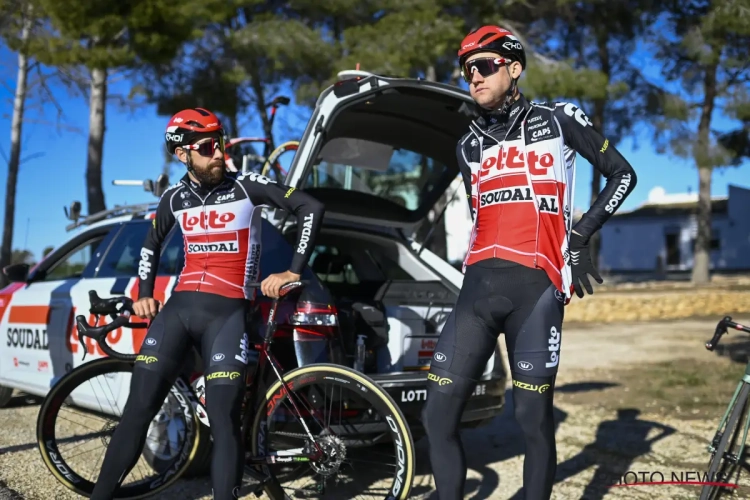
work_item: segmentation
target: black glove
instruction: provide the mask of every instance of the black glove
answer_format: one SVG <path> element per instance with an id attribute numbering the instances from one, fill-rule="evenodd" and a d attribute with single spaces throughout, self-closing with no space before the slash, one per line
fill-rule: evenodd
<path id="1" fill-rule="evenodd" d="M 582 236 L 571 232 L 569 243 L 569 248 L 572 271 L 572 279 L 575 293 L 581 299 L 584 295 L 581 283 L 589 295 L 593 294 L 593 290 L 591 284 L 587 275 L 589 274 L 600 284 L 604 283 L 602 278 L 601 278 L 592 261 L 589 246 L 589 241 Z"/>

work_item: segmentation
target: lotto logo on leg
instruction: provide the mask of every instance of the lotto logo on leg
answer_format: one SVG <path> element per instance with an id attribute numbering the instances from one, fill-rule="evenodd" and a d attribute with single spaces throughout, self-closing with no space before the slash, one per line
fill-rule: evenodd
<path id="1" fill-rule="evenodd" d="M 553 368 L 557 366 L 559 362 L 559 358 L 560 340 L 561 336 L 559 330 L 553 325 L 550 329 L 550 337 L 548 340 L 548 349 L 550 353 L 550 360 L 544 365 L 548 368 Z"/>

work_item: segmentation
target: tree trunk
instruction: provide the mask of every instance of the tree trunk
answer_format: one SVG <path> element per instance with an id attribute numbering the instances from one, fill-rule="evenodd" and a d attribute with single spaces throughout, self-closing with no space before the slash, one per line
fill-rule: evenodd
<path id="1" fill-rule="evenodd" d="M 597 45 L 601 72 L 606 75 L 608 82 L 610 78 L 611 69 L 608 48 L 609 35 L 606 29 L 599 28 L 597 31 Z M 594 106 L 592 120 L 594 127 L 603 135 L 605 135 L 605 114 L 607 98 L 602 99 L 598 99 L 594 101 Z M 597 268 L 600 264 L 599 259 L 602 242 L 601 232 L 597 231 L 590 239 L 590 250 L 592 261 Z M 593 204 L 601 191 L 601 186 L 602 174 L 598 169 L 592 166 L 592 174 L 590 204 Z"/>
<path id="2" fill-rule="evenodd" d="M 29 14 L 24 20 L 22 31 L 22 46 L 18 54 L 18 63 L 17 82 L 14 99 L 14 104 L 11 128 L 11 146 L 8 164 L 8 175 L 6 185 L 6 191 L 4 221 L 2 244 L 0 251 L 0 269 L 11 263 L 15 210 L 16 190 L 20 161 L 23 117 L 27 90 L 27 83 L 29 68 L 29 64 L 24 45 L 29 36 L 31 24 L 31 18 Z M 0 287 L 7 285 L 7 280 L 4 274 L 0 272 Z"/>
<path id="3" fill-rule="evenodd" d="M 717 90 L 716 83 L 717 63 L 712 63 L 705 68 L 704 83 L 704 98 L 698 130 L 698 141 L 694 148 L 694 156 L 699 172 L 699 194 L 697 217 L 697 232 L 694 251 L 694 259 L 691 279 L 694 284 L 704 284 L 710 281 L 711 206 L 711 181 L 713 164 L 710 155 L 710 130 L 711 118 L 714 107 Z"/>
<path id="4" fill-rule="evenodd" d="M 255 95 L 256 108 L 261 118 L 265 138 L 270 141 L 270 147 L 268 152 L 269 156 L 275 146 L 273 138 L 272 126 L 269 115 L 266 110 L 265 94 L 262 81 L 255 67 L 250 69 L 251 86 Z M 282 174 L 277 163 L 270 166 L 274 173 L 275 179 L 279 182 L 283 181 Z"/>
<path id="5" fill-rule="evenodd" d="M 91 69 L 90 100 L 89 135 L 86 174 L 88 214 L 92 214 L 102 211 L 106 208 L 102 182 L 102 172 L 104 137 L 106 127 L 105 120 L 107 89 L 107 69 L 102 69 Z"/>

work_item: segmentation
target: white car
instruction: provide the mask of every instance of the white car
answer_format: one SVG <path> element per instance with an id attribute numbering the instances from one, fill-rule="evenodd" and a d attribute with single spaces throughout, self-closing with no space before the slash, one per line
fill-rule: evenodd
<path id="1" fill-rule="evenodd" d="M 353 365 L 357 341 L 361 338 L 368 348 L 363 370 L 388 391 L 401 406 L 417 436 L 421 433 L 420 412 L 426 398 L 427 370 L 441 330 L 455 302 L 464 274 L 412 238 L 415 231 L 458 175 L 454 147 L 471 119 L 474 104 L 468 93 L 451 86 L 421 80 L 392 78 L 359 73 L 332 86 L 321 94 L 289 170 L 286 183 L 308 192 L 326 204 L 326 215 L 304 278 L 314 282 L 307 300 L 336 308 L 335 321 L 325 324 L 282 323 L 280 330 L 279 360 L 286 369 L 323 360 Z M 121 294 L 136 298 L 138 256 L 155 209 L 155 203 L 119 208 L 81 219 L 73 213 L 75 234 L 30 271 L 22 265 L 9 266 L 5 272 L 14 282 L 0 292 L 0 328 L 8 335 L 0 347 L 0 385 L 43 397 L 61 375 L 81 364 L 83 354 L 73 320 L 77 314 L 88 315 L 88 292 L 94 289 L 101 298 Z M 498 348 L 465 410 L 463 425 L 476 426 L 487 422 L 503 410 L 507 376 Z M 286 213 L 266 209 L 261 267 L 264 276 L 287 269 L 296 229 Z M 184 258 L 181 232 L 176 227 L 165 243 L 156 281 L 156 299 L 168 300 Z M 122 329 L 110 335 L 110 343 L 119 351 L 131 353 L 138 351 L 146 331 Z M 105 354 L 90 339 L 88 359 Z M 117 399 L 124 402 L 128 389 L 123 379 Z M 193 369 L 200 370 L 199 359 Z"/>

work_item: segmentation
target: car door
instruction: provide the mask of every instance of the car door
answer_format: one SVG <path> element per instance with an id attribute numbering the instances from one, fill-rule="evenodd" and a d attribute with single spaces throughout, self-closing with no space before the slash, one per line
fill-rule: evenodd
<path id="1" fill-rule="evenodd" d="M 132 220 L 125 223 L 118 224 L 92 277 L 81 282 L 74 287 L 71 294 L 76 315 L 81 314 L 87 317 L 90 323 L 94 323 L 95 317 L 87 312 L 90 305 L 89 292 L 94 291 L 102 298 L 122 295 L 137 299 L 137 276 L 141 249 L 151 225 L 149 220 Z M 136 329 L 120 328 L 108 334 L 107 341 L 116 351 L 128 354 L 137 353 L 146 334 L 146 328 Z M 86 350 L 82 348 L 76 328 L 70 329 L 68 346 L 72 357 L 73 368 L 93 359 L 106 356 L 97 343 L 88 337 L 84 339 Z M 127 397 L 131 377 L 125 373 L 109 375 L 107 382 L 108 397 L 115 410 L 121 410 Z M 92 409 L 107 411 L 108 406 L 102 406 L 100 391 L 94 391 L 96 384 L 82 386 L 73 396 L 74 403 Z M 157 290 L 162 292 L 166 288 L 163 284 L 165 278 L 157 278 Z M 113 320 L 108 317 L 100 317 L 99 324 L 107 324 Z"/>
<path id="2" fill-rule="evenodd" d="M 90 230 L 77 235 L 47 256 L 33 271 L 25 284 L 18 288 L 9 299 L 8 310 L 3 317 L 0 327 L 8 336 L 0 351 L 0 378 L 3 384 L 37 395 L 44 395 L 55 382 L 73 367 L 67 344 L 67 336 L 73 317 L 73 308 L 71 293 L 76 284 L 93 276 L 102 252 L 102 244 L 111 229 L 105 227 Z"/>

